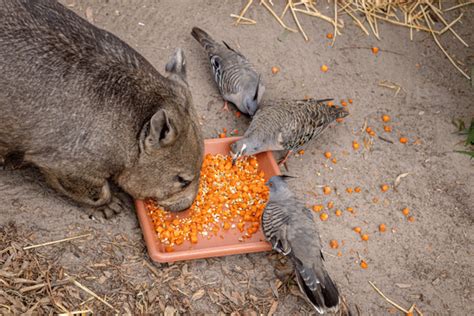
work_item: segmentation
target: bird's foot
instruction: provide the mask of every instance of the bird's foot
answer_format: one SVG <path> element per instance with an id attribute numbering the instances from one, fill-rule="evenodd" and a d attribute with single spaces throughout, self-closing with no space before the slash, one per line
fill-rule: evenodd
<path id="1" fill-rule="evenodd" d="M 287 172 L 289 171 L 287 164 L 287 161 L 292 152 L 293 151 L 289 150 L 283 159 L 281 159 L 278 163 L 279 167 L 280 166 L 283 164 Z"/>
<path id="2" fill-rule="evenodd" d="M 231 111 L 230 110 L 228 106 L 228 102 L 226 101 L 225 100 L 224 105 L 221 110 L 227 112 Z"/>

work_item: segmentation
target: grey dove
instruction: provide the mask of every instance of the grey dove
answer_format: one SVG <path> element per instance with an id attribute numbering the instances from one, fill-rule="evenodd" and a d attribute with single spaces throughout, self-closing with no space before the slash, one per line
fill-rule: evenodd
<path id="1" fill-rule="evenodd" d="M 265 89 L 260 76 L 252 65 L 245 56 L 233 49 L 226 43 L 221 44 L 214 40 L 204 31 L 197 27 L 193 27 L 191 34 L 204 48 L 207 51 L 214 77 L 221 95 L 225 101 L 224 109 L 228 110 L 227 105 L 227 101 L 231 102 L 243 113 L 253 116 L 257 110 Z"/>
<path id="2" fill-rule="evenodd" d="M 319 314 L 339 311 L 341 301 L 338 289 L 328 274 L 324 266 L 324 258 L 321 251 L 321 241 L 314 222 L 312 211 L 305 207 L 292 192 L 285 180 L 285 176 L 273 176 L 267 183 L 270 189 L 269 201 L 264 210 L 262 217 L 262 227 L 265 237 L 272 245 L 273 249 L 282 254 L 289 257 L 295 267 L 296 279 L 300 289 L 306 299 Z"/>
<path id="3" fill-rule="evenodd" d="M 291 152 L 295 151 L 313 139 L 318 137 L 332 122 L 338 118 L 342 118 L 347 116 L 348 112 L 341 107 L 335 106 L 329 106 L 323 102 L 330 100 L 323 100 L 310 99 L 306 100 L 282 100 L 263 105 L 253 118 L 249 127 L 242 138 L 231 145 L 231 150 L 234 155 L 234 161 L 244 154 L 251 155 L 266 151 L 273 151 L 286 150 L 288 151 L 285 157 L 280 163 L 285 163 Z"/>

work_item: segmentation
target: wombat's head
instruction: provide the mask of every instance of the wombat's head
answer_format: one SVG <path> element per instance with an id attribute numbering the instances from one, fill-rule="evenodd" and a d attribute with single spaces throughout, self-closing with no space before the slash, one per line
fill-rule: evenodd
<path id="1" fill-rule="evenodd" d="M 160 108 L 142 128 L 138 141 L 140 150 L 138 159 L 134 165 L 126 169 L 117 177 L 117 181 L 121 187 L 135 198 L 142 199 L 149 197 L 156 199 L 161 206 L 170 211 L 180 211 L 190 207 L 198 191 L 200 171 L 202 163 L 204 146 L 201 131 L 198 124 L 198 119 L 194 109 L 186 79 L 185 62 L 183 52 L 179 48 L 165 67 L 168 74 L 166 86 L 167 92 L 162 98 Z"/>

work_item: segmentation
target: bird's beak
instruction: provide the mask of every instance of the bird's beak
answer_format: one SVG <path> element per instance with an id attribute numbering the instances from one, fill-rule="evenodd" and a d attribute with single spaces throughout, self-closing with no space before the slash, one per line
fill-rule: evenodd
<path id="1" fill-rule="evenodd" d="M 280 176 L 281 178 L 286 180 L 287 179 L 294 179 L 299 177 L 297 176 L 283 175 Z"/>
<path id="2" fill-rule="evenodd" d="M 233 154 L 232 150 L 230 153 L 232 157 L 232 165 L 235 165 L 236 162 L 238 158 L 239 158 L 245 153 L 246 149 L 246 144 L 244 144 L 238 152 L 234 154 Z"/>

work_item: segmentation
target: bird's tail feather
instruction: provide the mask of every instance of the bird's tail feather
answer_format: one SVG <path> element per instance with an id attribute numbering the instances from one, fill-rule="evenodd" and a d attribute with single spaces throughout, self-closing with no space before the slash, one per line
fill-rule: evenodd
<path id="1" fill-rule="evenodd" d="M 331 311 L 332 312 L 337 312 L 340 307 L 340 298 L 338 289 L 328 274 L 323 267 L 319 267 L 317 272 L 314 268 L 307 267 L 296 264 L 296 270 L 297 282 L 301 291 L 305 294 L 305 296 L 314 308 L 321 314 Z"/>
<path id="2" fill-rule="evenodd" d="M 206 51 L 211 52 L 215 49 L 216 45 L 216 43 L 208 33 L 201 29 L 197 27 L 193 27 L 192 30 L 191 35 L 203 46 Z"/>

